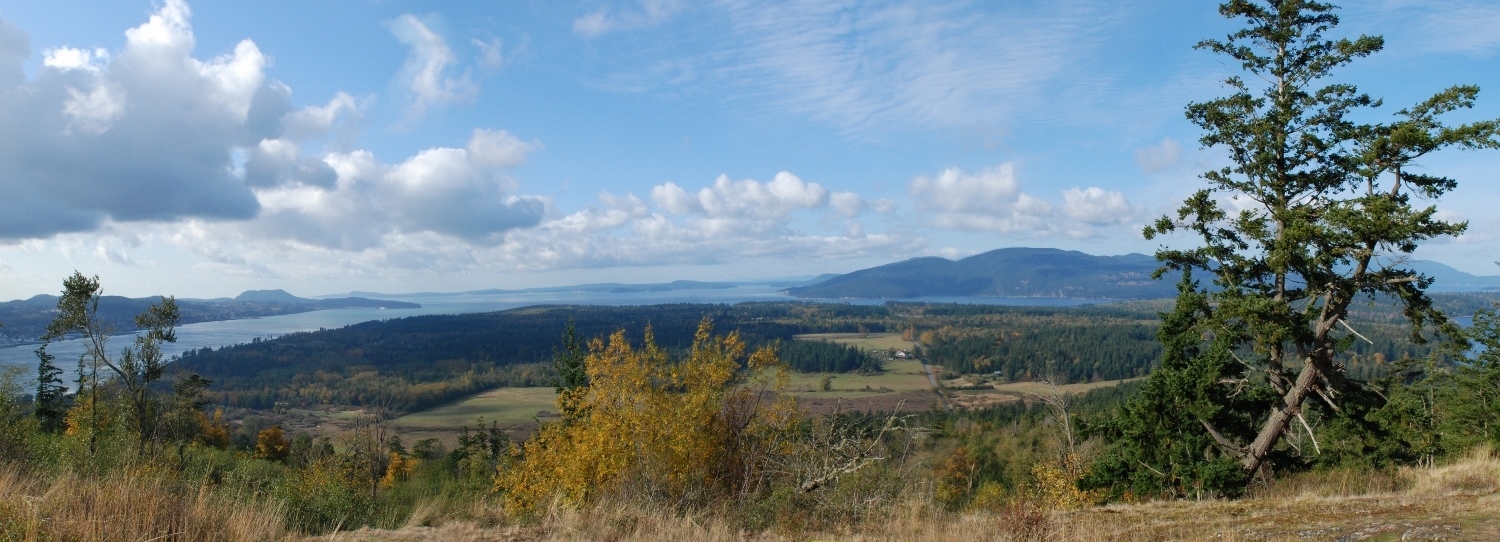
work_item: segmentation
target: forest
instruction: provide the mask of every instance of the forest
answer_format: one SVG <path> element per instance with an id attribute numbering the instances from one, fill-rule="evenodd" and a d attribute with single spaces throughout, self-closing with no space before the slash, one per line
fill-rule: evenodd
<path id="1" fill-rule="evenodd" d="M 338 329 L 299 333 L 217 349 L 189 351 L 167 367 L 169 374 L 197 374 L 216 382 L 209 396 L 228 406 L 269 409 L 279 404 L 296 407 L 329 405 L 378 406 L 396 411 L 417 411 L 497 386 L 548 386 L 555 378 L 549 368 L 561 331 L 570 321 L 584 340 L 606 336 L 620 329 L 652 329 L 658 345 L 678 353 L 690 345 L 697 323 L 707 317 L 720 329 L 732 330 L 753 347 L 776 344 L 783 361 L 795 372 L 879 371 L 879 359 L 850 348 L 792 339 L 798 334 L 900 331 L 916 340 L 926 362 L 957 373 L 996 373 L 1006 381 L 1034 381 L 1050 376 L 1072 382 L 1128 379 L 1147 375 L 1162 353 L 1156 336 L 1159 302 L 1135 302 L 1073 307 L 1029 307 L 891 302 L 881 305 L 775 302 L 727 305 L 581 306 L 527 307 L 492 313 L 418 316 L 357 324 Z M 1361 332 L 1373 342 L 1353 345 L 1349 370 L 1361 375 L 1374 374 L 1379 363 L 1428 355 L 1431 345 L 1412 343 L 1395 307 L 1369 307 Z M 1473 305 L 1487 298 L 1444 293 L 1442 299 L 1453 305 Z"/>

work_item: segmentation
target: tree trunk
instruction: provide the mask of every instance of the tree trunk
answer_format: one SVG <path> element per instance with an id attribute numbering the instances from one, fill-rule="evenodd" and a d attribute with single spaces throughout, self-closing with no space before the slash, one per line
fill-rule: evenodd
<path id="1" fill-rule="evenodd" d="M 1283 405 L 1279 408 L 1275 409 L 1252 443 L 1246 447 L 1241 462 L 1244 470 L 1252 475 L 1258 471 L 1269 454 L 1301 409 L 1304 402 L 1314 391 L 1322 376 L 1322 372 L 1314 362 L 1308 360 L 1294 385 L 1283 397 Z"/>

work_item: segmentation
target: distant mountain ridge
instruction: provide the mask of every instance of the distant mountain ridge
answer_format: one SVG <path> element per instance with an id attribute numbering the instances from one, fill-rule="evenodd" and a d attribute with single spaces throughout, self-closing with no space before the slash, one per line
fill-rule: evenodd
<path id="1" fill-rule="evenodd" d="M 282 290 L 254 290 L 244 292 L 235 298 L 201 299 L 177 298 L 182 324 L 282 315 L 330 309 L 355 308 L 384 309 L 414 309 L 422 306 L 410 302 L 352 297 L 325 299 L 310 299 L 297 297 Z M 45 326 L 55 317 L 58 296 L 43 294 L 26 299 L 0 303 L 0 322 L 6 327 L 0 328 L 0 344 L 16 342 L 36 342 L 44 332 Z M 133 317 L 159 301 L 161 297 L 131 298 L 116 296 L 102 296 L 99 305 L 99 318 L 117 332 L 129 332 L 135 329 Z"/>
<path id="2" fill-rule="evenodd" d="M 1154 257 L 1141 254 L 1114 256 L 1094 256 L 1082 252 L 1045 248 L 1003 248 L 955 261 L 936 257 L 923 257 L 857 271 L 805 286 L 788 288 L 784 292 L 799 298 L 884 298 L 893 299 L 942 296 L 1098 298 L 1108 299 L 1143 299 L 1175 297 L 1175 273 L 1155 281 L 1149 277 L 1161 265 Z M 1500 290 L 1500 276 L 1476 276 L 1437 262 L 1416 260 L 1401 265 L 1435 279 L 1431 291 L 1448 292 Z"/>
<path id="3" fill-rule="evenodd" d="M 936 257 L 917 258 L 845 274 L 811 285 L 785 289 L 788 294 L 801 298 L 904 298 L 942 296 L 1032 297 L 1123 299 L 1167 298 L 1176 295 L 1173 279 L 1152 280 L 1151 275 L 1160 265 L 1153 257 L 1140 254 L 1113 256 L 1094 256 L 1082 252 L 1045 248 L 1003 248 L 955 261 Z"/>
<path id="4" fill-rule="evenodd" d="M 823 274 L 810 278 L 791 278 L 745 281 L 708 282 L 689 280 L 677 280 L 672 282 L 636 284 L 622 283 L 597 283 L 563 286 L 522 288 L 518 289 L 490 289 L 453 292 L 423 292 L 394 294 L 363 291 L 351 291 L 347 295 L 356 296 L 390 298 L 509 294 L 532 293 L 573 293 L 577 292 L 600 293 L 629 293 L 716 289 L 728 289 L 745 286 L 791 287 L 808 285 L 839 276 L 835 274 Z"/>

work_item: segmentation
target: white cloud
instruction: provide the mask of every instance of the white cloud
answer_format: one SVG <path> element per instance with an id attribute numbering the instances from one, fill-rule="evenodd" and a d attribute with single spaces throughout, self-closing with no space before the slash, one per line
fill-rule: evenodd
<path id="1" fill-rule="evenodd" d="M 764 183 L 751 179 L 735 181 L 724 175 L 719 176 L 711 187 L 701 188 L 693 197 L 676 184 L 668 183 L 654 187 L 652 193 L 653 200 L 673 214 L 697 213 L 711 217 L 780 218 L 795 210 L 823 208 L 828 204 L 829 192 L 819 184 L 806 182 L 792 173 L 783 171 L 775 175 L 772 181 Z"/>
<path id="2" fill-rule="evenodd" d="M 496 38 L 488 40 L 481 40 L 474 37 L 470 42 L 479 52 L 476 63 L 483 69 L 492 71 L 500 68 L 504 62 L 503 45 L 503 40 Z"/>
<path id="3" fill-rule="evenodd" d="M 1079 59 L 1103 41 L 1104 29 L 1121 18 L 1116 4 L 1089 1 L 991 6 L 977 11 L 970 2 L 934 0 L 930 2 L 818 0 L 779 2 L 760 0 L 726 0 L 704 5 L 721 11 L 713 16 L 726 22 L 709 47 L 692 41 L 693 52 L 663 62 L 658 54 L 633 68 L 625 58 L 619 71 L 604 78 L 608 81 L 631 81 L 629 85 L 605 84 L 606 88 L 679 87 L 722 95 L 742 107 L 806 116 L 856 137 L 876 138 L 910 128 L 943 130 L 956 134 L 1007 126 L 1016 117 L 1038 109 L 1054 95 L 1049 90 L 1078 80 L 1069 78 Z M 574 20 L 575 32 L 590 37 L 627 28 L 625 13 L 605 8 Z M 692 66 L 699 78 L 677 79 L 656 69 L 663 64 Z"/>
<path id="4" fill-rule="evenodd" d="M 946 169 L 934 177 L 917 177 L 910 183 L 910 191 L 915 198 L 918 209 L 931 214 L 931 222 L 939 227 L 972 231 L 1019 232 L 1033 232 L 1047 230 L 1052 207 L 1046 202 L 1021 192 L 1012 165 L 1007 163 L 975 174 L 966 173 L 956 168 Z"/>
<path id="5" fill-rule="evenodd" d="M 504 231 L 538 225 L 545 211 L 546 202 L 540 198 L 512 194 L 515 183 L 499 169 L 519 164 L 534 146 L 522 143 L 503 131 L 476 130 L 466 148 L 431 148 L 394 165 L 382 164 L 368 150 L 329 154 L 320 162 L 333 173 L 334 182 L 282 182 L 255 192 L 265 212 L 243 227 L 250 234 L 268 239 L 288 239 L 305 244 L 347 251 L 362 251 L 378 247 L 390 237 L 429 233 L 441 235 L 466 243 L 491 244 L 501 241 Z M 265 161 L 283 164 L 301 163 L 285 141 L 263 142 L 257 152 L 269 156 Z M 505 137 L 514 142 L 507 147 Z"/>
<path id="6" fill-rule="evenodd" d="M 909 189 L 918 211 L 922 212 L 931 224 L 938 227 L 957 230 L 1040 236 L 1057 235 L 1076 238 L 1092 237 L 1101 234 L 1100 228 L 1127 223 L 1143 211 L 1129 203 L 1121 192 L 1104 190 L 1098 187 L 1072 188 L 1062 192 L 1063 204 L 1057 207 L 1045 200 L 1023 192 L 1012 165 L 1008 163 L 973 174 L 952 167 L 933 177 L 919 176 L 910 183 Z"/>
<path id="7" fill-rule="evenodd" d="M 617 30 L 633 30 L 652 27 L 670 20 L 686 7 L 686 2 L 682 0 L 640 0 L 637 6 L 617 11 L 606 8 L 597 9 L 575 19 L 572 26 L 574 32 L 588 39 L 592 39 Z"/>
<path id="8" fill-rule="evenodd" d="M 407 111 L 409 119 L 419 119 L 431 107 L 471 101 L 477 97 L 479 89 L 467 72 L 457 76 L 450 76 L 447 69 L 458 61 L 444 38 L 432 30 L 413 14 L 403 14 L 390 24 L 390 31 L 402 43 L 410 48 L 407 59 L 396 79 L 411 96 Z"/>
<path id="9" fill-rule="evenodd" d="M 131 222 L 157 223 L 193 234 L 170 236 L 217 265 L 240 265 L 223 257 L 236 243 L 278 248 L 280 257 L 296 258 L 295 250 L 377 251 L 383 243 L 420 236 L 438 236 L 457 246 L 498 244 L 507 230 L 538 225 L 546 211 L 546 200 L 517 194 L 516 183 L 503 170 L 520 164 L 540 146 L 499 130 L 475 130 L 466 148 L 433 148 L 389 165 L 365 150 L 306 153 L 305 140 L 323 136 L 346 118 L 359 116 L 360 105 L 348 93 L 338 93 L 325 104 L 293 109 L 290 88 L 266 77 L 266 58 L 252 41 L 241 41 L 228 53 L 205 60 L 195 58 L 189 8 L 180 0 L 168 0 L 144 23 L 127 31 L 125 46 L 117 53 L 61 47 L 48 50 L 35 79 L 28 79 L 20 68 L 30 54 L 24 32 L 0 20 L 0 194 L 0 239 L 43 239 L 70 232 L 98 232 L 102 228 L 148 228 Z M 453 57 L 440 37 L 409 16 L 392 24 L 392 31 L 412 45 L 411 82 L 421 108 L 467 93 L 465 79 L 457 82 L 443 74 Z M 129 261 L 122 251 L 102 245 L 80 248 L 113 263 Z"/>
<path id="10" fill-rule="evenodd" d="M 97 48 L 90 50 L 77 49 L 68 47 L 61 47 L 45 50 L 44 55 L 43 65 L 49 67 L 62 70 L 77 69 L 84 69 L 98 72 L 106 64 L 107 66 L 110 56 L 108 51 L 102 48 Z"/>
<path id="11" fill-rule="evenodd" d="M 830 205 L 846 218 L 853 218 L 858 216 L 862 213 L 866 206 L 862 197 L 856 193 L 852 192 L 835 192 L 830 195 Z"/>
<path id="12" fill-rule="evenodd" d="M 1181 165 L 1182 146 L 1172 138 L 1164 138 L 1158 144 L 1138 149 L 1135 152 L 1136 161 L 1143 171 L 1149 174 L 1171 169 Z"/>
<path id="13" fill-rule="evenodd" d="M 1076 187 L 1063 191 L 1064 203 L 1061 209 L 1067 216 L 1084 223 L 1096 226 L 1123 225 L 1128 223 L 1143 211 L 1132 206 L 1120 191 L 1107 191 L 1097 187 L 1082 189 Z"/>
<path id="14" fill-rule="evenodd" d="M 504 130 L 495 130 L 475 129 L 466 148 L 469 157 L 477 163 L 498 168 L 508 168 L 523 164 L 528 155 L 540 148 L 540 143 L 523 141 Z"/>
<path id="15" fill-rule="evenodd" d="M 64 130 L 64 135 L 70 135 L 74 129 L 93 135 L 98 135 L 108 131 L 113 122 L 125 113 L 126 91 L 117 84 L 101 83 L 88 92 L 83 92 L 73 87 L 66 88 L 70 98 L 63 103 L 63 114 L 69 118 L 68 127 Z"/>
<path id="16" fill-rule="evenodd" d="M 1405 51 L 1412 45 L 1424 52 L 1490 55 L 1500 50 L 1500 6 L 1490 0 L 1381 0 L 1351 4 L 1344 7 L 1347 12 L 1345 24 L 1351 27 L 1376 29 L 1372 33 L 1385 35 L 1389 48 L 1395 51 Z"/>
<path id="17" fill-rule="evenodd" d="M 277 123 L 286 97 L 265 91 L 265 58 L 251 41 L 241 41 L 228 53 L 205 61 L 193 57 L 194 37 L 188 23 L 191 12 L 182 0 L 168 0 L 143 24 L 127 31 L 124 47 L 116 53 L 60 47 L 46 50 L 41 68 L 29 79 L 21 68 L 30 52 L 24 32 L 8 23 L 0 24 L 0 194 L 0 239 L 43 238 L 63 232 L 92 230 L 107 221 L 168 221 L 192 217 L 211 219 L 243 219 L 253 217 L 259 208 L 253 193 L 232 172 L 231 149 L 249 146 L 275 133 L 262 133 L 258 126 Z"/>
<path id="18" fill-rule="evenodd" d="M 614 27 L 614 23 L 607 10 L 600 9 L 573 20 L 573 31 L 587 38 L 595 38 L 608 32 Z"/>
<path id="19" fill-rule="evenodd" d="M 353 96 L 339 91 L 325 106 L 308 106 L 284 116 L 281 120 L 282 128 L 288 136 L 294 139 L 301 139 L 323 135 L 331 130 L 341 116 L 359 115 L 360 108 Z"/>

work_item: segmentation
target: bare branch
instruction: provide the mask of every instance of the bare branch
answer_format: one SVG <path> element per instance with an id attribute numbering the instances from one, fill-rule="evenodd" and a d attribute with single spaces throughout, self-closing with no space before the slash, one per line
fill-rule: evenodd
<path id="1" fill-rule="evenodd" d="M 1312 429 L 1301 413 L 1300 412 L 1295 415 L 1305 429 L 1314 446 L 1316 452 L 1320 455 L 1321 453 L 1320 447 L 1316 439 Z"/>
<path id="2" fill-rule="evenodd" d="M 1372 345 L 1375 344 L 1370 339 L 1364 336 L 1358 332 L 1343 319 L 1341 317 L 1337 322 L 1342 325 L 1350 332 L 1361 339 Z"/>

